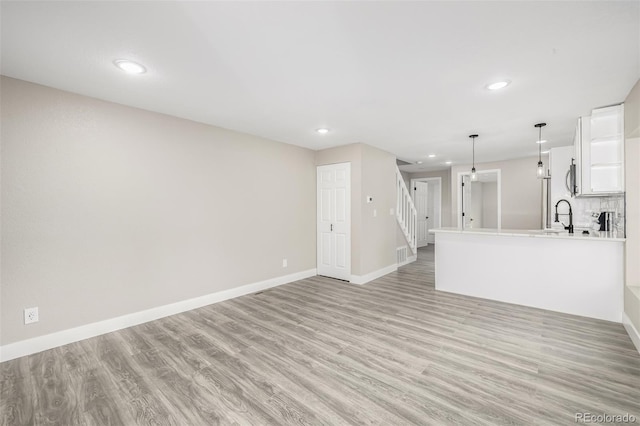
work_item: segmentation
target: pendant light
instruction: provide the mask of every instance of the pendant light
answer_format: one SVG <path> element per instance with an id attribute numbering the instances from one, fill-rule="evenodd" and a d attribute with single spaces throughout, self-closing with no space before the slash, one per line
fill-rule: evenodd
<path id="1" fill-rule="evenodd" d="M 541 152 L 542 140 L 541 135 L 542 127 L 546 126 L 546 123 L 539 123 L 534 126 L 535 128 L 536 126 L 539 130 L 539 137 L 537 142 L 539 149 L 539 160 L 537 164 L 537 178 L 542 179 L 544 178 L 544 168 L 543 163 L 541 159 Z"/>
<path id="2" fill-rule="evenodd" d="M 472 150 L 473 148 L 472 155 L 473 155 L 472 160 L 472 166 L 471 173 L 470 177 L 471 181 L 477 181 L 478 178 L 477 175 L 475 167 L 475 140 L 478 136 L 477 134 L 473 134 L 468 137 L 472 138 Z"/>

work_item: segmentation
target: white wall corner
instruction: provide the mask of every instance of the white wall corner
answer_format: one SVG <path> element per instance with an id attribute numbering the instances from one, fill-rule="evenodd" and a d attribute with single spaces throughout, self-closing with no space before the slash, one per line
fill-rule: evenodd
<path id="1" fill-rule="evenodd" d="M 360 285 L 365 284 L 376 279 L 393 272 L 397 271 L 398 267 L 398 264 L 393 264 L 373 272 L 363 275 L 351 275 L 350 283 Z"/>
<path id="2" fill-rule="evenodd" d="M 264 290 L 318 275 L 315 268 L 283 276 L 277 277 L 206 295 L 121 316 L 45 335 L 0 346 L 0 362 L 7 361 L 104 334 L 162 318 L 234 298 Z"/>
<path id="3" fill-rule="evenodd" d="M 634 326 L 629 317 L 623 311 L 622 319 L 622 323 L 636 348 L 640 354 L 640 334 L 638 330 Z"/>

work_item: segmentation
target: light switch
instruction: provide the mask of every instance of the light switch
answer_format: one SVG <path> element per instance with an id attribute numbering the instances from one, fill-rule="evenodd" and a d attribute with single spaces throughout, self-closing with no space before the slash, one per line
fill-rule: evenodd
<path id="1" fill-rule="evenodd" d="M 377 217 L 377 209 L 373 209 L 373 217 Z"/>

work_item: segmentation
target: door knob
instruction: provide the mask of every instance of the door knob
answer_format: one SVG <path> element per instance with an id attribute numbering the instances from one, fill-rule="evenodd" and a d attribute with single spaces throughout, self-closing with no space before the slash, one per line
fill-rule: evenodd
<path id="1" fill-rule="evenodd" d="M 333 229 L 333 224 L 331 224 L 330 226 L 330 230 L 332 233 Z"/>

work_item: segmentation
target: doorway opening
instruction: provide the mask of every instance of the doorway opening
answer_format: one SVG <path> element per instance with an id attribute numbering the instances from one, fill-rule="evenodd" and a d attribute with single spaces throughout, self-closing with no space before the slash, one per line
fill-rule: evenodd
<path id="1" fill-rule="evenodd" d="M 429 232 L 430 230 L 441 227 L 442 201 L 442 181 L 441 177 L 435 177 L 431 178 L 421 178 L 411 179 L 411 186 L 412 196 L 417 212 L 417 247 L 423 247 L 435 242 L 435 235 Z"/>
<path id="2" fill-rule="evenodd" d="M 477 181 L 471 181 L 471 177 L 469 172 L 462 172 L 458 174 L 458 227 L 464 229 L 501 229 L 501 174 L 499 169 L 493 170 L 477 171 Z"/>

